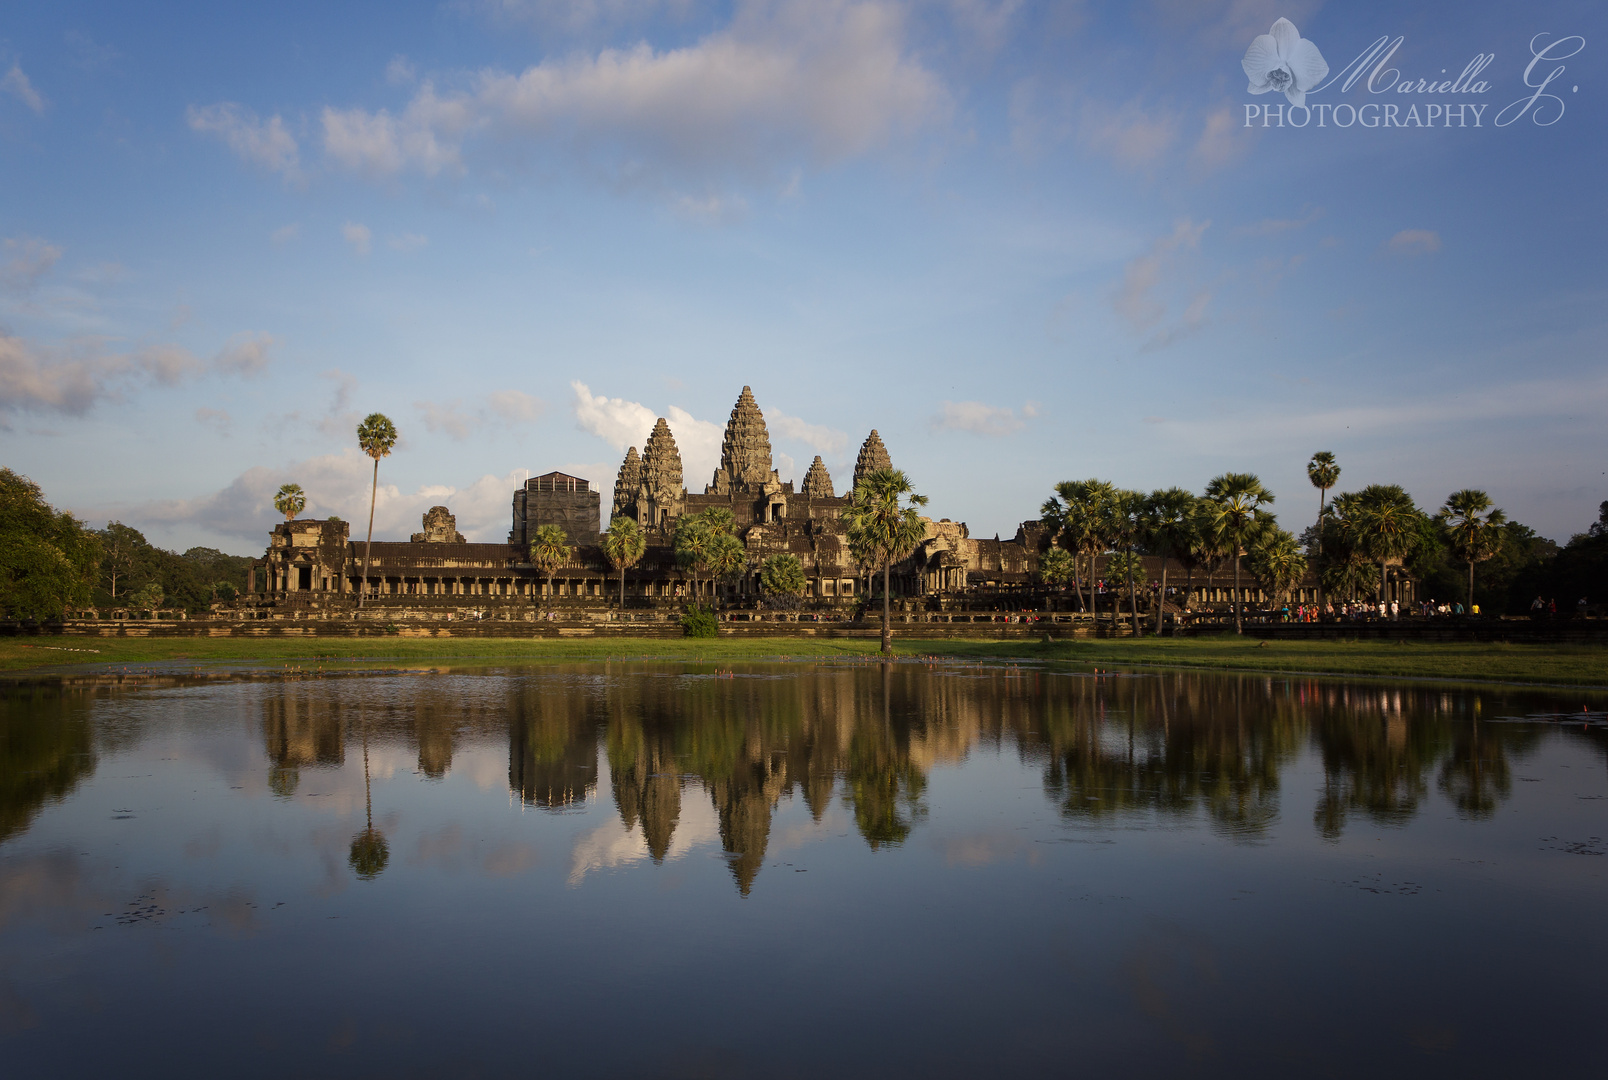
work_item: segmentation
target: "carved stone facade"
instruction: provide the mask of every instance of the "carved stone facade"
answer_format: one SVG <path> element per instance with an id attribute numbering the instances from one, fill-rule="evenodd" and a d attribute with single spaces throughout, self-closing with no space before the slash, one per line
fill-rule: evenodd
<path id="1" fill-rule="evenodd" d="M 876 429 L 872 429 L 862 446 L 857 459 L 853 477 L 853 487 L 857 488 L 863 479 L 872 472 L 892 468 L 890 456 Z"/>
<path id="2" fill-rule="evenodd" d="M 830 477 L 821 456 L 817 455 L 806 473 L 802 486 L 803 494 L 809 497 L 829 499 L 835 497 Z"/>
<path id="3" fill-rule="evenodd" d="M 456 530 L 455 518 L 446 506 L 433 506 L 423 516 L 423 532 L 412 534 L 409 541 L 413 543 L 466 543 L 465 537 Z"/>
<path id="4" fill-rule="evenodd" d="M 508 542 L 518 551 L 527 551 L 537 529 L 544 525 L 555 525 L 563 530 L 571 543 L 579 545 L 596 545 L 600 531 L 600 493 L 593 490 L 589 481 L 557 471 L 530 478 L 513 496 L 513 521 Z"/>

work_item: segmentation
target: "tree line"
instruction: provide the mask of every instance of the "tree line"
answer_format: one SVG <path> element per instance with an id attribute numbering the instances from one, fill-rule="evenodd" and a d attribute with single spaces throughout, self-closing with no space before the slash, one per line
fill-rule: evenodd
<path id="1" fill-rule="evenodd" d="M 1235 628 L 1243 628 L 1244 572 L 1278 605 L 1288 604 L 1295 589 L 1312 579 L 1320 609 L 1337 602 L 1385 602 L 1391 582 L 1407 577 L 1419 583 L 1419 594 L 1495 614 L 1529 607 L 1529 594 L 1603 597 L 1608 588 L 1608 501 L 1601 505 L 1598 523 L 1562 548 L 1506 516 L 1483 490 L 1454 490 L 1435 510 L 1422 509 L 1400 485 L 1376 484 L 1328 497 L 1342 473 L 1333 453 L 1322 450 L 1308 461 L 1307 475 L 1318 496 L 1317 516 L 1297 534 L 1280 527 L 1271 507 L 1276 496 L 1252 473 L 1226 473 L 1211 480 L 1199 496 L 1177 486 L 1147 493 L 1122 489 L 1103 479 L 1061 482 L 1040 510 L 1053 546 L 1040 559 L 1040 576 L 1048 585 L 1072 585 L 1082 609 L 1093 610 L 1096 557 L 1106 556 L 1105 577 L 1125 589 L 1136 635 L 1139 631 L 1137 592 L 1148 583 L 1141 555 L 1160 559 L 1160 587 L 1165 597 L 1169 570 L 1175 567 L 1189 576 L 1233 570 Z M 1153 612 L 1155 630 L 1161 627 L 1160 603 Z"/>

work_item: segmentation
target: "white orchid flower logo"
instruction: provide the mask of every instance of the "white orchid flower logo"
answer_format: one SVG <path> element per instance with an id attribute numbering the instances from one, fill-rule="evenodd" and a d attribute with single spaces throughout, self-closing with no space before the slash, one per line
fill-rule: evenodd
<path id="1" fill-rule="evenodd" d="M 1301 37 L 1296 27 L 1288 19 L 1280 18 L 1271 26 L 1270 33 L 1256 36 L 1241 63 L 1249 81 L 1249 93 L 1261 94 L 1273 91 L 1284 93 L 1292 106 L 1303 106 L 1306 92 L 1318 86 L 1328 74 L 1329 66 L 1314 43 Z"/>

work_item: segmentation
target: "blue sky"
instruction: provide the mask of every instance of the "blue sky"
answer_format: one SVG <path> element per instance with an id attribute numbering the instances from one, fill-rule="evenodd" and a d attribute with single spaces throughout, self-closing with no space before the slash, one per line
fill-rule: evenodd
<path id="1" fill-rule="evenodd" d="M 1430 510 L 1459 487 L 1483 487 L 1511 515 L 1560 540 L 1589 523 L 1608 492 L 1605 219 L 1601 6 L 1585 3 L 1395 5 L 1201 0 L 1114 4 L 1004 0 L 467 0 L 416 4 L 13 5 L 0 19 L 0 459 L 95 525 L 117 517 L 166 545 L 261 550 L 279 483 L 301 482 L 312 514 L 364 518 L 370 475 L 352 432 L 367 411 L 389 413 L 404 439 L 381 467 L 377 536 L 405 536 L 430 504 L 448 503 L 472 540 L 504 538 L 512 489 L 526 474 L 564 468 L 610 491 L 623 450 L 669 416 L 696 492 L 714 469 L 721 427 L 745 383 L 765 409 L 782 478 L 797 480 L 818 453 L 841 489 L 865 433 L 876 427 L 937 514 L 1008 536 L 1062 480 L 1097 475 L 1127 487 L 1201 486 L 1223 470 L 1255 471 L 1276 491 L 1282 522 L 1299 529 L 1317 510 L 1303 465 L 1320 448 L 1339 455 L 1342 490 L 1397 481 Z M 1283 16 L 1338 74 L 1379 37 L 1403 38 L 1373 88 L 1318 86 L 1308 104 L 1482 104 L 1480 127 L 1245 127 L 1246 108 L 1290 104 L 1281 93 L 1250 94 L 1241 58 Z M 1401 93 L 1384 82 L 1450 80 L 1484 53 L 1483 91 Z"/>

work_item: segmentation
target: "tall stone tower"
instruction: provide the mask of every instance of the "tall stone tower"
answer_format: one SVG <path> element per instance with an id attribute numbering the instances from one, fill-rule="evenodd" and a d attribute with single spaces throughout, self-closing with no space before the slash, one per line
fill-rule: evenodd
<path id="1" fill-rule="evenodd" d="M 618 472 L 613 499 L 613 514 L 618 515 L 634 502 L 642 481 L 642 464 L 635 446 L 628 448 L 627 454 Z"/>
<path id="2" fill-rule="evenodd" d="M 858 487 L 864 477 L 874 471 L 892 468 L 891 458 L 876 429 L 873 429 L 863 444 L 858 456 L 854 473 L 854 487 Z"/>
<path id="3" fill-rule="evenodd" d="M 821 456 L 817 455 L 807 471 L 802 484 L 802 493 L 809 498 L 833 498 L 834 494 L 831 479 Z"/>
<path id="4" fill-rule="evenodd" d="M 644 448 L 641 466 L 642 473 L 637 504 L 638 522 L 645 527 L 668 527 L 671 520 L 680 516 L 684 506 L 683 467 L 678 448 L 665 418 L 661 417 L 657 421 Z"/>
<path id="5" fill-rule="evenodd" d="M 745 385 L 731 413 L 723 440 L 721 461 L 705 491 L 706 495 L 729 495 L 735 492 L 761 492 L 768 483 L 780 483 L 771 466 L 771 449 L 764 419 L 749 387 Z"/>

